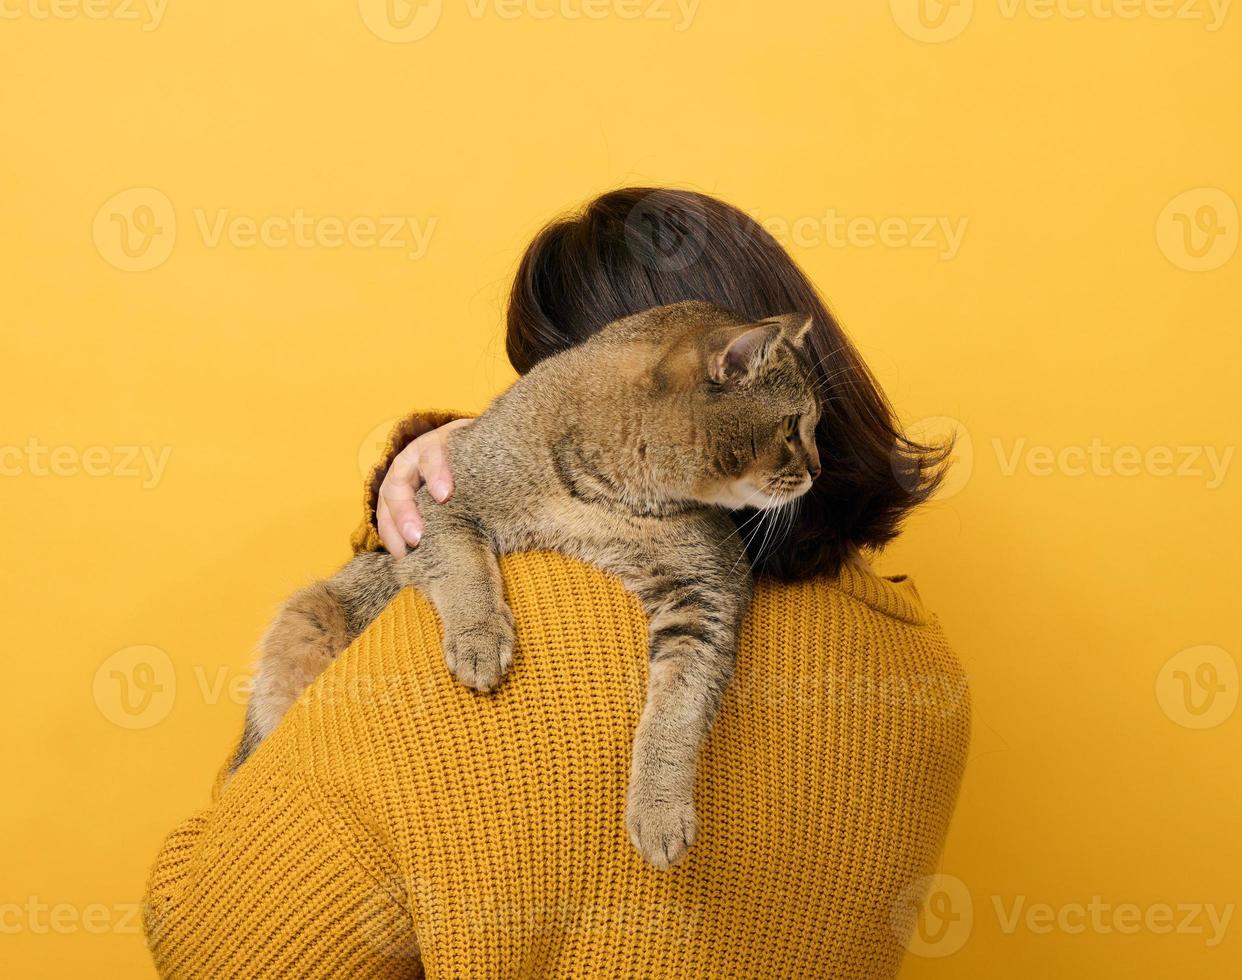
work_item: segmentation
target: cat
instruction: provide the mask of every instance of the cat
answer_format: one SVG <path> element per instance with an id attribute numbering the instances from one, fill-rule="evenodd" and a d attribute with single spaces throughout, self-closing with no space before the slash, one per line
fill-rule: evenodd
<path id="1" fill-rule="evenodd" d="M 421 546 L 400 559 L 381 552 L 359 554 L 331 579 L 314 584 L 289 598 L 264 638 L 235 770 L 270 732 L 303 689 L 408 585 L 423 591 L 443 621 L 443 657 L 458 682 L 482 692 L 495 689 L 511 663 L 515 633 L 496 554 L 533 549 L 554 549 L 609 571 L 637 596 L 649 620 L 649 680 L 645 704 L 633 745 L 625 820 L 630 840 L 647 862 L 664 870 L 684 856 L 698 833 L 693 794 L 697 757 L 733 672 L 739 629 L 752 597 L 752 574 L 742 539 L 727 510 L 792 507 L 821 471 L 814 435 L 821 407 L 803 346 L 812 320 L 796 313 L 751 323 L 707 303 L 685 302 L 649 310 L 611 323 L 584 342 L 542 361 L 493 402 L 472 425 L 453 431 L 447 446 L 456 490 L 445 504 L 433 503 L 424 487 L 417 495 L 426 524 Z"/>

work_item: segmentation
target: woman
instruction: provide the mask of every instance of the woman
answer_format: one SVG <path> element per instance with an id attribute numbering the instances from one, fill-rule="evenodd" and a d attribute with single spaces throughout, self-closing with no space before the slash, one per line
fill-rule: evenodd
<path id="1" fill-rule="evenodd" d="M 745 214 L 721 202 L 686 192 L 631 189 L 606 194 L 538 235 L 521 262 L 508 309 L 507 353 L 519 373 L 627 313 L 686 299 L 708 300 L 753 320 L 793 310 L 813 314 L 812 349 L 825 406 L 816 436 L 823 467 L 791 531 L 779 542 L 738 515 L 760 581 L 741 640 L 735 677 L 704 752 L 697 792 L 701 833 L 687 858 L 669 872 L 652 870 L 629 846 L 623 820 L 628 753 L 645 685 L 645 625 L 636 602 L 599 571 L 551 553 L 507 556 L 501 563 L 520 638 L 513 671 L 498 694 L 484 699 L 454 684 L 440 659 L 438 621 L 423 598 L 406 591 L 323 676 L 207 809 L 173 832 L 157 860 L 148 888 L 146 928 L 157 966 L 166 976 L 634 976 L 891 976 L 899 966 L 921 882 L 934 868 L 957 792 L 970 734 L 964 676 L 935 621 L 908 580 L 880 578 L 859 555 L 892 539 L 903 516 L 935 488 L 945 452 L 905 441 L 884 396 L 809 282 L 778 244 Z M 412 489 L 426 479 L 438 500 L 452 492 L 443 450 L 445 429 L 467 421 L 433 412 L 400 423 L 370 484 L 355 548 L 403 550 L 421 537 Z"/>

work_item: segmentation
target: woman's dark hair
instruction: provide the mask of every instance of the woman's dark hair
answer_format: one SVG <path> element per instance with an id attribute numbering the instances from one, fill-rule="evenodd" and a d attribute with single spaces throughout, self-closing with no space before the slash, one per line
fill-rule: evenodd
<path id="1" fill-rule="evenodd" d="M 752 534 L 746 544 L 757 571 L 789 580 L 836 572 L 855 549 L 878 548 L 895 537 L 907 512 L 935 492 L 950 446 L 925 446 L 903 436 L 885 395 L 809 280 L 778 242 L 746 213 L 709 196 L 681 190 L 628 188 L 607 193 L 588 203 L 580 213 L 552 222 L 535 237 L 523 256 L 512 288 L 507 316 L 507 354 L 516 371 L 523 374 L 542 359 L 577 344 L 613 320 L 653 307 L 685 300 L 704 300 L 754 321 L 789 312 L 811 313 L 814 322 L 807 345 L 824 408 L 816 433 L 822 470 L 798 511 L 797 518 L 781 546 L 768 555 Z"/>

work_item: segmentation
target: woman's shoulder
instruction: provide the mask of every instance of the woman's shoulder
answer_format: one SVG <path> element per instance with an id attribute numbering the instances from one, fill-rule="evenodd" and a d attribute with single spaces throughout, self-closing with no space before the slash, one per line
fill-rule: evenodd
<path id="1" fill-rule="evenodd" d="M 860 612 L 864 609 L 881 616 L 913 626 L 927 626 L 935 623 L 935 618 L 926 608 L 912 579 L 907 574 L 881 576 L 865 560 L 857 559 L 845 565 L 834 575 L 826 574 L 793 581 L 782 581 L 761 577 L 757 583 L 756 602 L 771 602 L 787 606 L 816 607 L 849 606 Z"/>
<path id="2" fill-rule="evenodd" d="M 566 694 L 617 686 L 640 698 L 648 649 L 648 624 L 640 603 L 615 577 L 581 560 L 547 551 L 506 554 L 499 559 L 507 599 L 517 623 L 517 649 L 510 673 L 494 698 L 463 701 L 441 659 L 440 623 L 429 601 L 407 588 L 326 674 L 324 683 L 360 687 L 363 678 L 379 678 L 402 689 L 386 692 L 389 698 L 469 704 L 469 711 L 482 710 L 481 724 L 495 713 L 494 700 L 508 711 L 510 699 L 542 698 L 550 689 Z M 934 699 L 947 713 L 969 712 L 968 678 L 937 619 L 925 606 L 910 576 L 883 576 L 862 562 L 846 566 L 838 574 L 786 582 L 760 577 L 739 637 L 738 677 L 761 677 L 768 683 L 846 684 L 904 689 L 916 700 Z M 374 710 L 370 705 L 345 700 L 345 710 Z M 418 691 L 403 689 L 415 677 Z"/>
<path id="3" fill-rule="evenodd" d="M 311 729 L 354 732 L 350 763 L 330 766 L 338 775 L 370 753 L 418 742 L 423 752 L 443 753 L 447 732 L 489 731 L 564 733 L 587 724 L 625 755 L 643 702 L 648 658 L 648 622 L 638 601 L 615 577 L 587 563 L 552 552 L 523 552 L 500 557 L 506 599 L 515 617 L 517 639 L 512 666 L 499 689 L 485 698 L 458 685 L 443 663 L 441 625 L 432 603 L 413 589 L 405 589 L 310 688 L 295 709 Z M 927 611 L 909 577 L 883 577 L 864 565 L 831 576 L 784 583 L 761 578 L 739 636 L 736 672 L 725 701 L 736 701 L 734 712 L 757 699 L 795 712 L 781 723 L 810 731 L 844 703 L 863 710 L 871 728 L 889 712 L 924 729 L 927 741 L 966 744 L 970 709 L 967 675 L 935 617 Z M 551 718 L 561 706 L 572 706 L 567 715 Z M 377 760 L 377 772 L 394 762 Z"/>
<path id="4" fill-rule="evenodd" d="M 926 607 L 912 579 L 906 575 L 879 575 L 870 565 L 860 561 L 846 566 L 837 574 L 787 582 L 761 578 L 739 644 L 739 677 L 754 676 L 766 687 L 794 684 L 816 688 L 816 698 L 868 708 L 869 718 L 878 717 L 875 710 L 881 703 L 904 714 L 925 715 L 935 741 L 948 740 L 965 745 L 969 738 L 970 695 L 968 673 L 948 639 L 938 618 Z"/>

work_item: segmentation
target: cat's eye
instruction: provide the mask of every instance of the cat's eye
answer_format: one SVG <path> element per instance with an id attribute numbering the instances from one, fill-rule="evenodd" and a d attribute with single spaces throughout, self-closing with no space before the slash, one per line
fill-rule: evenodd
<path id="1" fill-rule="evenodd" d="M 786 416 L 783 422 L 783 435 L 786 440 L 793 440 L 797 438 L 801 419 L 800 415 Z"/>

